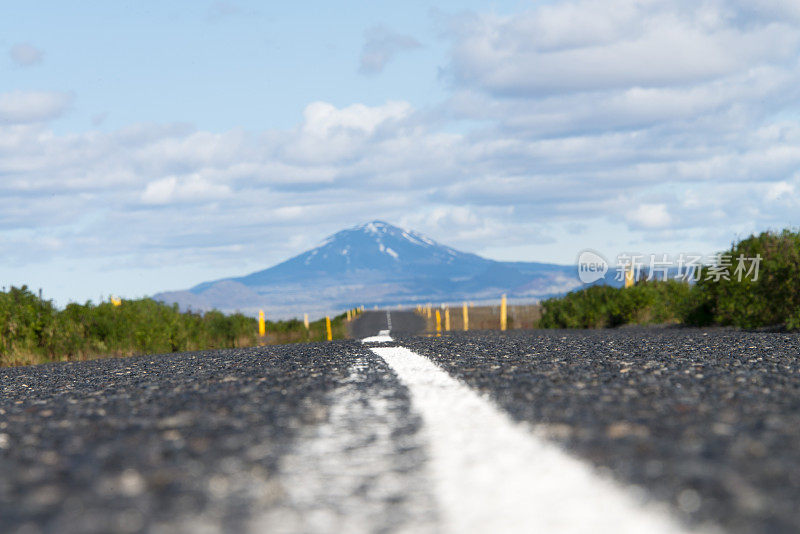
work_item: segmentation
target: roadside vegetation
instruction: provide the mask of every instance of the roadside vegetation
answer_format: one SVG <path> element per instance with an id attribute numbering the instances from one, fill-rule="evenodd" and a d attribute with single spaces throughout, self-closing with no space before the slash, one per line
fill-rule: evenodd
<path id="1" fill-rule="evenodd" d="M 600 285 L 572 292 L 563 297 L 548 299 L 542 303 L 542 316 L 538 325 L 543 328 L 593 328 L 614 327 L 626 324 L 656 324 L 681 322 L 685 314 L 685 309 L 689 304 L 692 289 L 688 284 L 675 281 L 643 283 L 626 289 Z"/>
<path id="2" fill-rule="evenodd" d="M 786 229 L 780 232 L 766 232 L 751 236 L 735 244 L 720 255 L 737 258 L 741 255 L 747 258 L 761 257 L 757 278 L 754 272 L 743 273 L 740 280 L 735 271 L 736 261 L 729 265 L 705 266 L 701 268 L 697 282 L 692 284 L 672 280 L 643 282 L 629 288 L 615 288 L 607 286 L 594 286 L 542 302 L 542 316 L 538 323 L 541 328 L 593 328 L 612 327 L 628 324 L 659 324 L 670 323 L 697 326 L 721 325 L 745 328 L 778 327 L 789 329 L 800 329 L 800 232 Z"/>
<path id="3" fill-rule="evenodd" d="M 40 298 L 24 286 L 0 292 L 0 365 L 20 365 L 57 361 L 80 360 L 104 356 L 118 356 L 251 346 L 266 343 L 280 343 L 324 340 L 326 335 L 324 319 L 312 322 L 308 331 L 301 321 L 295 320 L 273 322 L 267 320 L 267 336 L 263 339 L 258 336 L 257 319 L 240 314 L 226 315 L 216 310 L 204 313 L 180 312 L 176 305 L 172 306 L 149 299 L 124 300 L 117 306 L 111 303 L 68 304 L 63 310 L 57 309 L 51 301 Z M 344 314 L 331 319 L 334 338 L 345 337 Z"/>

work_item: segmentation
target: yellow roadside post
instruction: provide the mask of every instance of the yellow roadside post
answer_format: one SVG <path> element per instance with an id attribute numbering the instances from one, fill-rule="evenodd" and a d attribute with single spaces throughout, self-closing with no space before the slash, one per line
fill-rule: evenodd
<path id="1" fill-rule="evenodd" d="M 351 311 L 348 309 L 346 312 L 346 320 L 349 322 L 351 319 Z"/>
<path id="2" fill-rule="evenodd" d="M 466 302 L 465 303 L 464 301 L 462 310 L 463 318 L 463 329 L 464 331 L 468 331 L 469 327 L 469 321 L 468 306 Z"/>
<path id="3" fill-rule="evenodd" d="M 440 312 L 437 308 L 435 312 L 436 326 L 436 334 L 437 336 L 441 336 L 441 316 Z"/>
<path id="4" fill-rule="evenodd" d="M 431 309 L 431 305 L 430 302 L 427 306 L 426 310 L 427 314 L 427 318 L 430 319 L 432 315 L 431 316 L 432 312 Z"/>
<path id="5" fill-rule="evenodd" d="M 326 316 L 326 323 L 327 339 L 328 341 L 332 341 L 332 335 L 331 322 L 329 316 Z"/>
<path id="6" fill-rule="evenodd" d="M 266 332 L 265 319 L 265 315 L 263 310 L 260 310 L 259 313 L 258 330 L 259 328 L 259 336 L 263 338 L 264 337 Z"/>
<path id="7" fill-rule="evenodd" d="M 506 294 L 503 294 L 501 300 L 500 321 L 501 331 L 505 331 L 507 328 L 507 303 Z"/>
<path id="8" fill-rule="evenodd" d="M 632 263 L 630 266 L 625 266 L 624 277 L 624 288 L 628 288 L 634 285 L 634 268 Z"/>
<path id="9" fill-rule="evenodd" d="M 309 331 L 310 325 L 308 315 L 307 313 L 304 313 L 304 325 L 307 331 L 308 329 Z"/>
<path id="10" fill-rule="evenodd" d="M 449 307 L 445 307 L 445 312 L 444 310 L 445 318 L 445 331 L 450 331 L 450 316 Z"/>

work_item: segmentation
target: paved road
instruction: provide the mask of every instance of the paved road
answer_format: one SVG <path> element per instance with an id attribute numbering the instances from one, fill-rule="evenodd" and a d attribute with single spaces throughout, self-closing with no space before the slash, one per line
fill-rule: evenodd
<path id="1" fill-rule="evenodd" d="M 375 335 L 383 330 L 390 331 L 393 336 L 412 334 L 419 334 L 425 331 L 426 324 L 425 319 L 412 312 L 402 311 L 382 311 L 366 311 L 355 321 L 350 325 L 350 335 L 356 339 L 361 339 Z"/>
<path id="2" fill-rule="evenodd" d="M 425 356 L 478 391 L 485 393 L 517 420 L 532 423 L 540 431 L 590 463 L 605 468 L 618 479 L 645 489 L 694 522 L 709 520 L 732 532 L 800 532 L 800 338 L 797 334 L 747 333 L 724 330 L 660 329 L 633 328 L 607 331 L 553 331 L 468 334 L 423 339 L 401 338 L 400 343 Z"/>
<path id="3" fill-rule="evenodd" d="M 589 332 L 546 331 L 413 336 L 415 319 L 391 312 L 393 340 L 373 343 L 347 341 L 93 361 L 0 370 L 0 532 L 409 532 L 486 531 L 500 515 L 519 522 L 503 525 L 503 530 L 531 531 L 522 521 L 556 517 L 548 531 L 676 531 L 694 528 L 732 532 L 800 532 L 800 335 L 717 330 L 635 329 Z M 385 311 L 366 313 L 352 331 L 372 335 L 387 329 Z M 590 503 L 601 502 L 606 519 L 598 522 Z M 569 500 L 572 494 L 593 496 Z"/>

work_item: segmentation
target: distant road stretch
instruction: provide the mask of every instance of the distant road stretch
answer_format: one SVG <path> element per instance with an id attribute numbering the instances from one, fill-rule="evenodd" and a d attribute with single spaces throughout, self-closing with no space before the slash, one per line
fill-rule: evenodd
<path id="1" fill-rule="evenodd" d="M 0 369 L 0 532 L 23 533 L 188 532 L 477 532 L 799 532 L 800 523 L 800 335 L 709 330 L 636 328 L 599 331 L 530 331 L 454 333 L 436 337 L 419 336 L 425 322 L 410 312 L 367 312 L 350 326 L 356 340 L 176 354 Z"/>

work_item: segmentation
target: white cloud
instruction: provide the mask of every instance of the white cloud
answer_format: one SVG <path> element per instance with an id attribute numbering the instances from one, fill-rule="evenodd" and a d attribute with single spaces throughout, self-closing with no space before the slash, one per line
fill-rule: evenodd
<path id="1" fill-rule="evenodd" d="M 672 219 L 665 204 L 639 204 L 626 215 L 627 220 L 635 225 L 640 226 L 646 229 L 659 229 L 668 227 L 672 223 Z"/>
<path id="2" fill-rule="evenodd" d="M 177 203 L 219 200 L 230 195 L 231 191 L 227 185 L 213 183 L 196 174 L 190 176 L 182 177 L 170 176 L 147 184 L 141 196 L 141 200 L 146 204 L 163 205 Z"/>
<path id="3" fill-rule="evenodd" d="M 313 102 L 306 107 L 303 114 L 304 120 L 291 142 L 283 146 L 283 155 L 291 162 L 300 166 L 304 163 L 322 163 L 339 161 L 359 154 L 364 147 L 374 142 L 380 142 L 380 134 L 384 129 L 392 135 L 396 134 L 398 126 L 411 115 L 411 106 L 404 102 L 389 102 L 382 106 L 372 107 L 360 104 L 356 104 L 339 109 L 329 103 L 321 102 Z"/>
<path id="4" fill-rule="evenodd" d="M 759 17 L 740 23 L 725 2 L 711 0 L 664 2 L 628 0 L 616 0 L 600 3 L 589 0 L 576 0 L 545 6 L 514 16 L 476 15 L 462 18 L 455 27 L 452 73 L 458 83 L 478 87 L 494 94 L 523 96 L 609 90 L 637 87 L 665 87 L 700 83 L 740 73 L 755 65 L 794 63 L 800 39 L 796 25 L 778 14 L 766 9 L 753 8 Z"/>
<path id="5" fill-rule="evenodd" d="M 308 105 L 304 111 L 303 132 L 318 136 L 328 136 L 342 131 L 372 134 L 379 125 L 388 121 L 395 121 L 400 120 L 408 116 L 412 108 L 407 102 L 390 102 L 383 106 L 371 107 L 360 104 L 356 104 L 340 109 L 326 102 L 315 102 Z"/>
<path id="6" fill-rule="evenodd" d="M 28 43 L 19 43 L 12 46 L 9 53 L 13 61 L 19 66 L 26 67 L 41 63 L 44 55 L 43 51 Z"/>
<path id="7" fill-rule="evenodd" d="M 420 43 L 411 36 L 396 33 L 383 26 L 375 26 L 366 30 L 364 43 L 360 60 L 360 72 L 364 74 L 379 74 L 391 60 L 400 52 L 420 47 Z"/>
<path id="8" fill-rule="evenodd" d="M 798 199 L 797 200 L 795 185 L 782 180 L 778 182 L 773 183 L 768 186 L 764 195 L 767 201 L 772 202 L 783 202 L 796 203 Z"/>
<path id="9" fill-rule="evenodd" d="M 13 91 L 15 92 L 0 93 L 0 124 L 23 124 L 48 121 L 58 117 L 66 110 L 73 100 L 72 95 L 66 93 L 49 91 Z"/>

